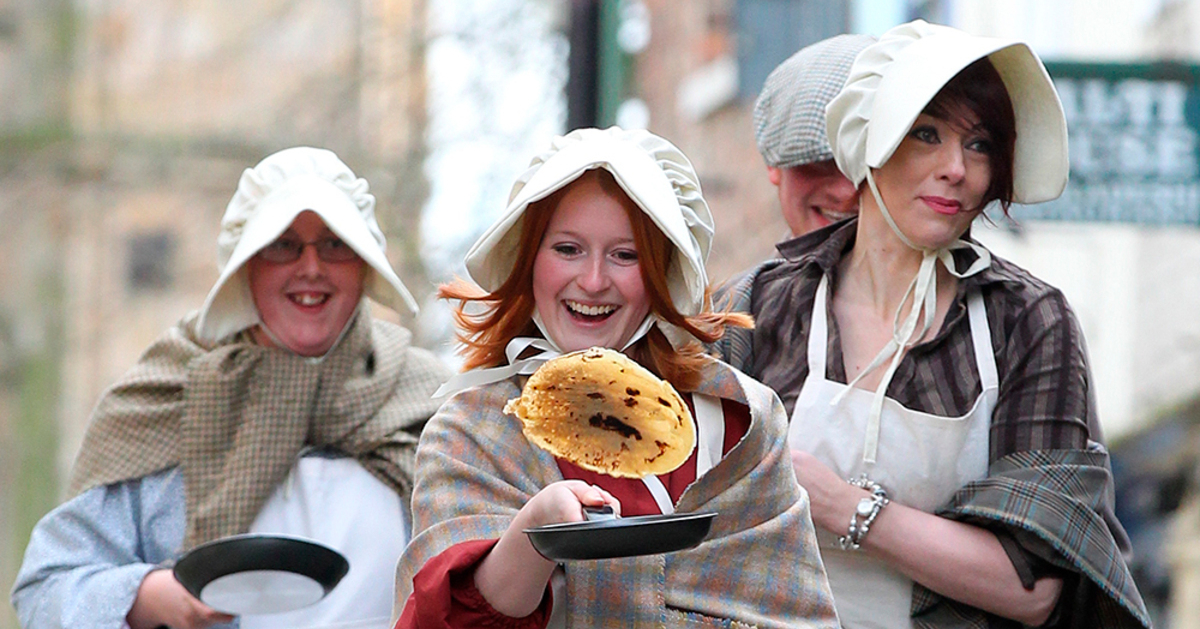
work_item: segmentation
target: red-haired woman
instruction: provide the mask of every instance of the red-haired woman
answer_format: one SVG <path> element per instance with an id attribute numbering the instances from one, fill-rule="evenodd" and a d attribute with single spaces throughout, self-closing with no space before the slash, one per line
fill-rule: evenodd
<path id="1" fill-rule="evenodd" d="M 786 420 L 774 393 L 706 354 L 702 344 L 716 341 L 727 326 L 749 326 L 746 316 L 712 312 L 704 264 L 712 234 L 712 219 L 689 161 L 672 144 L 648 132 L 582 129 L 556 139 L 515 184 L 507 211 L 468 252 L 467 269 L 475 283 L 459 282 L 442 287 L 442 296 L 462 301 L 456 312 L 467 370 L 447 386 L 457 390 L 426 428 L 419 447 L 413 505 L 414 540 L 400 561 L 397 580 L 400 627 L 460 627 L 493 624 L 516 627 L 697 626 L 717 622 L 766 627 L 835 627 L 836 619 L 816 547 L 805 494 L 795 481 L 786 444 Z M 596 346 L 618 349 L 675 385 L 695 415 L 699 445 L 685 465 L 666 475 L 619 480 L 584 470 L 532 445 L 522 434 L 520 419 L 501 413 L 506 401 L 519 396 L 525 377 L 550 356 Z M 523 531 L 531 527 L 583 520 L 582 507 L 608 504 L 623 516 L 718 511 L 710 536 L 697 547 L 674 553 L 559 564 L 538 554 Z"/>

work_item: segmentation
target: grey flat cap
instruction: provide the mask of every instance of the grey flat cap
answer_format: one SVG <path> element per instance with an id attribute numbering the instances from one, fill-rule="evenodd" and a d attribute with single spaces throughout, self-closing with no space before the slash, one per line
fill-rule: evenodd
<path id="1" fill-rule="evenodd" d="M 825 113 L 826 105 L 843 87 L 855 58 L 860 51 L 877 40 L 870 35 L 845 34 L 832 37 L 804 47 L 775 68 L 767 78 L 754 106 L 753 121 L 757 146 L 768 166 L 786 168 L 833 159 L 833 154 L 827 139 Z"/>

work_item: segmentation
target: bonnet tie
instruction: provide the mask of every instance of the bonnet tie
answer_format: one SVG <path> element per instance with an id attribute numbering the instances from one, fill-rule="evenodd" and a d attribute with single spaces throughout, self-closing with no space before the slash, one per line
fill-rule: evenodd
<path id="1" fill-rule="evenodd" d="M 535 311 L 533 318 L 536 325 L 544 334 L 546 338 L 524 337 L 515 337 L 506 345 L 505 353 L 509 364 L 496 367 L 471 370 L 455 375 L 433 393 L 434 398 L 448 396 L 468 388 L 500 381 L 516 375 L 531 375 L 545 362 L 563 354 L 560 348 L 552 341 L 546 333 L 540 317 Z M 622 352 L 644 336 L 656 321 L 655 317 L 647 316 L 639 327 L 621 349 Z M 518 358 L 531 347 L 539 351 L 524 358 Z"/>
<path id="2" fill-rule="evenodd" d="M 876 462 L 883 402 L 887 389 L 906 350 L 917 343 L 930 329 L 937 304 L 937 279 L 936 266 L 939 261 L 953 275 L 961 279 L 977 274 L 990 266 L 991 256 L 987 249 L 977 244 L 960 239 L 945 247 L 936 250 L 919 247 L 910 241 L 897 226 L 884 203 L 871 173 L 867 168 L 866 179 L 873 196 L 890 227 L 909 248 L 922 252 L 923 257 L 917 273 L 908 288 L 894 316 L 892 337 L 869 364 L 832 400 L 831 405 L 837 405 L 863 377 L 891 359 L 883 378 L 875 390 L 870 408 L 864 444 L 863 462 L 871 464 Z M 963 272 L 957 271 L 952 251 L 969 248 L 977 254 L 976 260 Z M 912 295 L 912 304 L 906 316 L 902 316 L 905 300 Z M 917 330 L 918 320 L 922 326 Z"/>

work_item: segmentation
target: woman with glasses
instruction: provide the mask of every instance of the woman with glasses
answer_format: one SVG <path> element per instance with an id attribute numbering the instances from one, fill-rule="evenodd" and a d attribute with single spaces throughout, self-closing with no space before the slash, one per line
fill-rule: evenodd
<path id="1" fill-rule="evenodd" d="M 300 146 L 275 153 L 244 173 L 223 218 L 218 243 L 220 275 L 200 310 L 190 314 L 153 344 L 131 371 L 104 393 L 94 412 L 71 477 L 70 500 L 46 516 L 34 530 L 11 598 L 25 629 L 68 627 L 196 628 L 235 623 L 235 618 L 207 607 L 184 589 L 168 566 L 189 548 L 223 537 L 250 532 L 287 534 L 316 540 L 347 555 L 351 568 L 336 588 L 316 605 L 294 612 L 236 618 L 241 627 L 387 626 L 391 610 L 393 565 L 407 542 L 412 460 L 420 430 L 437 405 L 429 396 L 449 373 L 434 355 L 412 346 L 406 328 L 371 317 L 366 297 L 394 310 L 415 310 L 415 302 L 390 266 L 367 184 L 329 151 Z"/>

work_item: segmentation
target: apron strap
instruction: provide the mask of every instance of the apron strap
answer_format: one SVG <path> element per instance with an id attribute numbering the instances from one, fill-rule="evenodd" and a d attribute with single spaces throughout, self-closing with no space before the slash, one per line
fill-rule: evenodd
<path id="1" fill-rule="evenodd" d="M 662 514 L 667 515 L 674 513 L 674 505 L 668 491 L 662 481 L 655 475 L 649 475 L 640 479 L 650 492 L 659 509 Z"/>
<path id="2" fill-rule="evenodd" d="M 720 399 L 709 395 L 693 394 L 692 399 L 695 410 L 695 419 L 697 426 L 697 447 L 696 478 L 698 479 L 719 463 L 723 455 L 724 431 L 724 411 Z M 655 475 L 649 475 L 640 479 L 649 491 L 662 514 L 671 514 L 675 512 L 674 504 L 663 482 Z"/>
<path id="3" fill-rule="evenodd" d="M 827 298 L 828 288 L 828 276 L 824 274 L 818 284 L 812 313 L 807 351 L 808 363 L 810 373 L 819 369 L 823 378 L 828 378 L 826 366 L 827 359 L 828 329 L 827 315 L 828 302 Z"/>
<path id="4" fill-rule="evenodd" d="M 976 356 L 977 369 L 981 379 L 981 388 L 984 392 L 990 388 L 998 388 L 999 384 L 998 372 L 994 352 L 991 346 L 990 329 L 987 319 L 986 309 L 981 291 L 977 289 L 969 292 L 967 301 L 969 320 L 972 331 L 973 348 Z"/>
<path id="5" fill-rule="evenodd" d="M 567 585 L 564 566 L 560 563 L 553 570 L 550 581 L 552 596 L 550 616 L 545 629 L 566 629 Z"/>
<path id="6" fill-rule="evenodd" d="M 695 409 L 695 417 L 697 424 L 697 457 L 696 478 L 698 479 L 719 463 L 723 456 L 724 434 L 724 413 L 721 401 L 717 398 L 708 395 L 694 394 L 692 398 Z"/>

